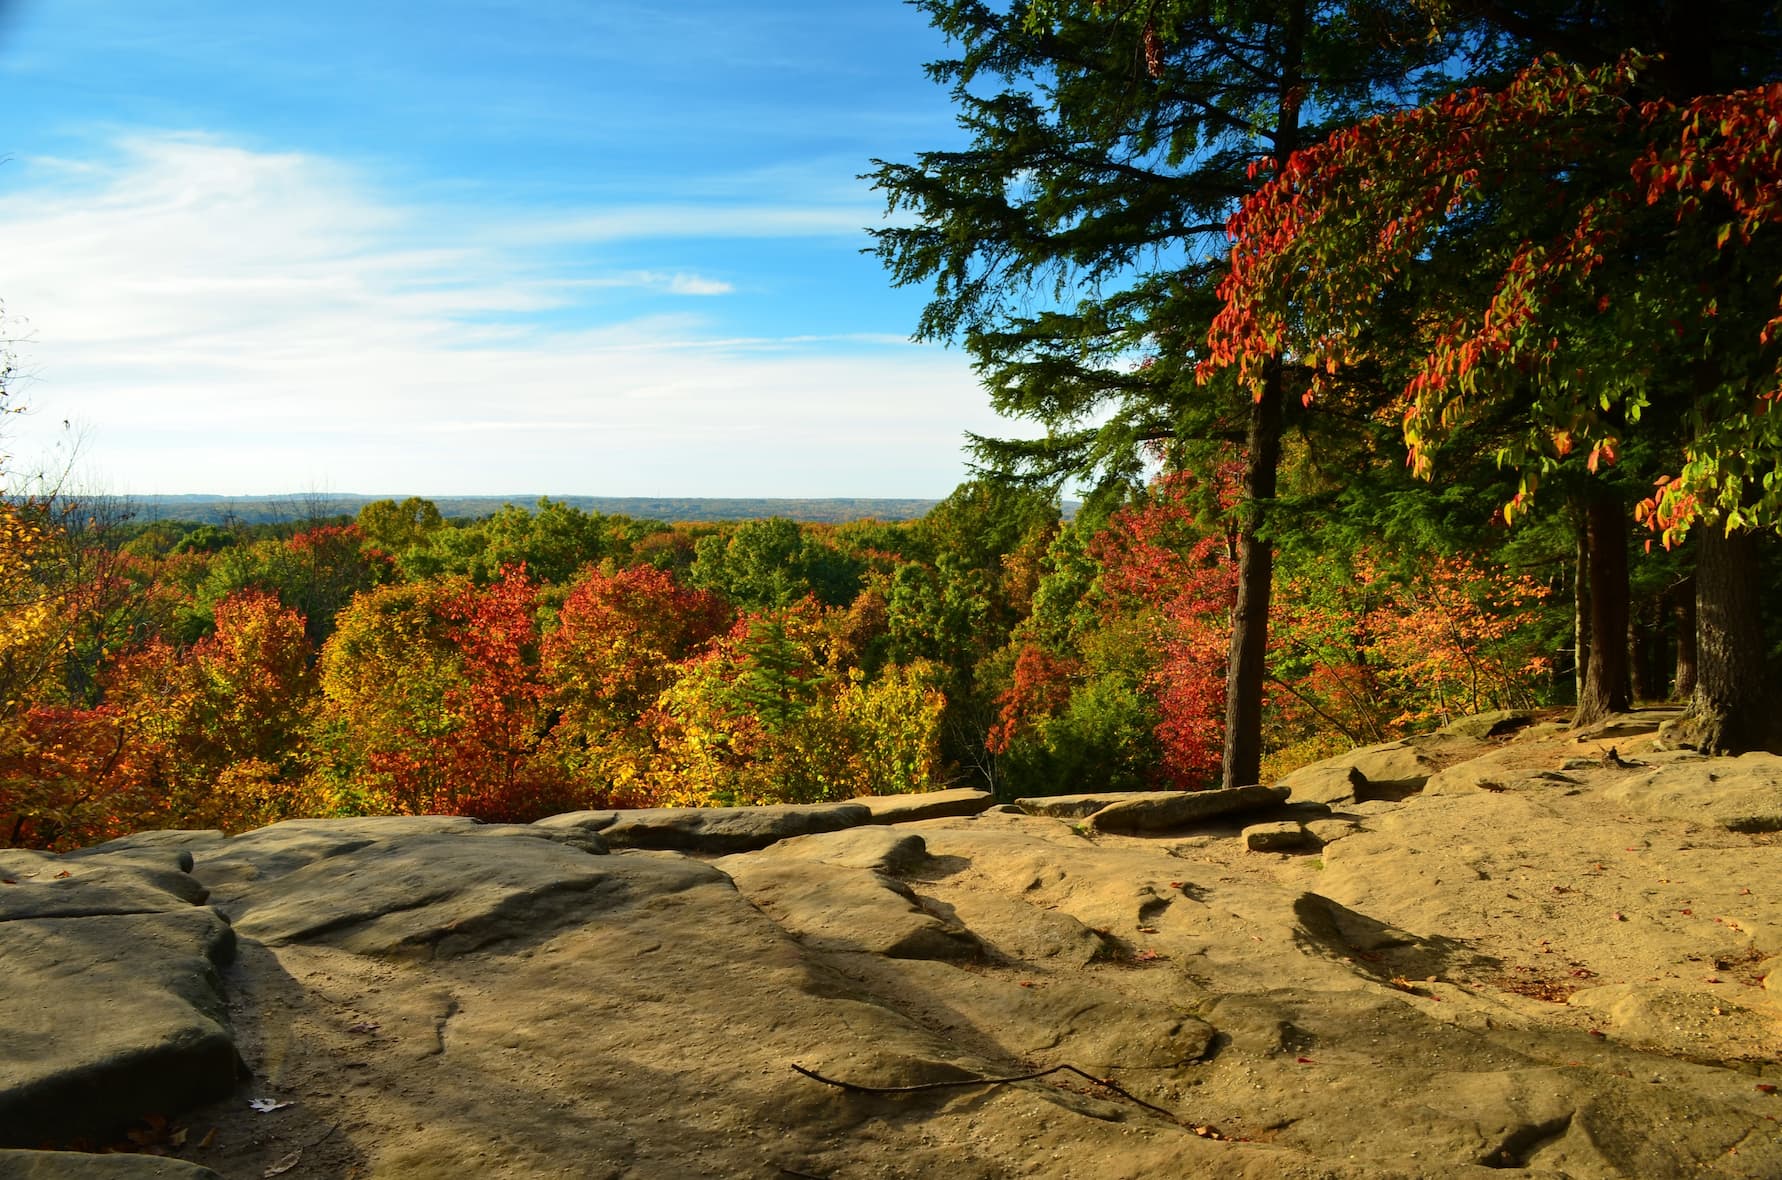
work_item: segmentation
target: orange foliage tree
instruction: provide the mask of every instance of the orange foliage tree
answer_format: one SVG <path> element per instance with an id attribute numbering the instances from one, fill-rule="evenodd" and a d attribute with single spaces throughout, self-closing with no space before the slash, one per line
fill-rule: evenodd
<path id="1" fill-rule="evenodd" d="M 676 676 L 676 664 L 730 624 L 731 608 L 715 594 L 681 586 L 670 573 L 645 565 L 609 572 L 591 568 L 573 585 L 558 612 L 556 625 L 544 638 L 540 668 L 548 703 L 556 719 L 549 738 L 549 756 L 587 799 L 606 805 L 647 799 L 642 779 L 655 752 L 645 718 Z"/>
<path id="2" fill-rule="evenodd" d="M 573 808 L 577 801 L 539 755 L 548 728 L 538 670 L 540 643 L 535 585 L 521 568 L 508 568 L 500 579 L 482 588 L 461 577 L 379 588 L 359 596 L 337 617 L 337 630 L 322 651 L 316 783 L 344 811 L 462 814 L 497 820 L 526 819 Z"/>
<path id="3" fill-rule="evenodd" d="M 182 653 L 158 639 L 119 661 L 108 677 L 108 702 L 123 713 L 132 764 L 139 767 L 160 808 L 183 824 L 239 830 L 312 811 L 312 801 L 305 796 L 302 742 L 314 691 L 313 655 L 302 616 L 265 591 L 244 590 L 215 605 L 216 629 Z"/>
<path id="4" fill-rule="evenodd" d="M 217 604 L 215 631 L 183 652 L 157 638 L 110 661 L 102 674 L 104 698 L 98 705 L 39 703 L 25 712 L 23 742 L 0 766 L 0 791 L 13 815 L 11 842 L 60 847 L 89 843 L 150 826 L 210 826 L 238 830 L 313 810 L 302 788 L 301 742 L 314 681 L 302 618 L 265 592 L 244 591 Z"/>

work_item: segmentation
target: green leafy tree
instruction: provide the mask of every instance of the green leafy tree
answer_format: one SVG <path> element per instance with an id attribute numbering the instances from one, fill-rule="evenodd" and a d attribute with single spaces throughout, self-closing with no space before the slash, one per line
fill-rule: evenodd
<path id="1" fill-rule="evenodd" d="M 356 597 L 339 615 L 335 631 L 321 650 L 319 665 L 320 698 L 315 737 L 317 787 L 343 813 L 425 812 L 448 787 L 449 763 L 444 744 L 459 722 L 448 706 L 449 692 L 462 676 L 462 655 L 451 642 L 450 604 L 465 584 L 442 579 L 380 587 Z"/>
<path id="2" fill-rule="evenodd" d="M 1782 522 L 1777 473 L 1782 437 L 1768 408 L 1780 393 L 1775 285 L 1782 269 L 1782 173 L 1773 126 L 1782 108 L 1777 10 L 1729 0 L 1684 13 L 1674 6 L 1633 4 L 1610 10 L 1593 43 L 1607 64 L 1544 58 L 1499 89 L 1472 89 L 1398 116 L 1365 121 L 1288 160 L 1234 222 L 1233 271 L 1211 341 L 1214 361 L 1236 363 L 1251 385 L 1265 380 L 1268 358 L 1286 345 L 1310 364 L 1314 400 L 1329 377 L 1355 361 L 1366 318 L 1389 296 L 1406 294 L 1423 333 L 1408 357 L 1399 410 L 1415 470 L 1433 471 L 1432 445 L 1509 406 L 1523 425 L 1497 455 L 1522 481 L 1504 512 L 1516 516 L 1545 479 L 1581 462 L 1592 473 L 1618 462 L 1637 444 L 1651 448 L 1663 477 L 1642 512 L 1672 542 L 1696 525 L 1700 677 L 1679 740 L 1718 750 L 1776 742 L 1758 592 L 1759 534 Z M 1596 586 L 1624 584 L 1622 524 L 1595 498 L 1588 517 Z M 1595 619 L 1598 656 L 1623 648 L 1626 614 Z M 1600 53 L 1642 43 L 1607 38 L 1664 35 L 1665 60 Z M 1436 286 L 1418 280 L 1436 266 L 1446 275 L 1469 269 L 1474 281 Z"/>
<path id="3" fill-rule="evenodd" d="M 846 605 L 859 590 L 862 563 L 826 543 L 791 520 L 777 517 L 743 522 L 728 532 L 705 536 L 698 541 L 688 578 L 693 585 L 719 593 L 742 610 L 765 610 L 787 607 L 810 594 L 826 605 Z"/>
<path id="4" fill-rule="evenodd" d="M 426 529 L 424 544 L 416 543 L 398 553 L 405 575 L 412 579 L 444 575 L 467 575 L 480 585 L 500 580 L 507 569 L 524 566 L 531 578 L 542 583 L 565 585 L 584 566 L 596 564 L 619 551 L 627 551 L 646 530 L 637 530 L 637 522 L 591 513 L 546 497 L 531 510 L 511 504 L 478 521 Z M 402 531 L 400 506 L 390 527 Z"/>
<path id="5" fill-rule="evenodd" d="M 1113 9 L 1091 0 L 992 7 L 974 0 L 919 0 L 932 22 L 961 46 L 958 57 L 931 65 L 929 74 L 949 87 L 971 144 L 962 150 L 923 152 L 913 163 L 879 163 L 872 177 L 893 210 L 913 212 L 916 224 L 877 230 L 878 252 L 898 284 L 931 283 L 934 294 L 918 325 L 919 337 L 962 341 L 984 375 L 997 410 L 1043 424 L 1046 434 L 1035 441 L 975 440 L 985 462 L 1047 486 L 1072 476 L 1094 480 L 1105 497 L 1135 484 L 1158 458 L 1172 468 L 1206 465 L 1241 438 L 1247 465 L 1243 499 L 1234 512 L 1240 591 L 1231 626 L 1223 775 L 1226 783 L 1254 782 L 1260 771 L 1262 691 L 1273 556 L 1268 524 L 1294 372 L 1277 351 L 1252 398 L 1231 383 L 1196 390 L 1191 359 L 1215 311 L 1225 223 L 1250 186 L 1245 167 L 1258 153 L 1284 161 L 1326 122 L 1399 98 L 1408 78 L 1446 53 L 1428 42 L 1429 19 L 1409 4 L 1168 3 Z"/>
<path id="6" fill-rule="evenodd" d="M 884 584 L 885 653 L 900 665 L 925 660 L 943 671 L 946 706 L 943 746 L 948 762 L 977 772 L 986 786 L 994 789 L 998 781 L 996 754 L 985 745 L 998 712 L 995 702 L 1009 674 L 999 657 L 1016 625 L 1027 615 L 1039 577 L 1042 555 L 1059 525 L 1059 507 L 1052 493 L 988 478 L 964 482 L 912 527 L 909 552 L 917 558 L 899 563 Z"/>
<path id="7" fill-rule="evenodd" d="M 193 553 L 212 554 L 237 545 L 241 539 L 234 531 L 209 523 L 201 523 L 182 534 L 170 549 L 173 554 Z"/>
<path id="8" fill-rule="evenodd" d="M 194 604 L 201 617 L 209 617 L 221 601 L 243 590 L 269 591 L 304 618 L 312 643 L 319 646 L 332 632 L 335 616 L 356 594 L 385 580 L 390 570 L 388 558 L 365 549 L 361 535 L 355 526 L 326 525 L 300 532 L 286 540 L 267 539 L 217 550 L 210 560 L 204 580 L 194 590 Z"/>
<path id="9" fill-rule="evenodd" d="M 356 523 L 366 542 L 399 559 L 412 549 L 425 546 L 432 535 L 445 525 L 437 506 L 430 500 L 411 496 L 399 503 L 388 498 L 365 504 L 359 512 Z"/>

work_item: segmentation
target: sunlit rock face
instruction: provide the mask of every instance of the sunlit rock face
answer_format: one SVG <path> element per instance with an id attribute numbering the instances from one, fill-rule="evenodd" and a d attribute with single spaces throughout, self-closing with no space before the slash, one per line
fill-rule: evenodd
<path id="1" fill-rule="evenodd" d="M 291 822 L 245 834 L 149 833 L 71 855 L 0 852 L 0 1147 L 0 1177 L 372 1176 L 1449 1177 L 1509 1168 L 1554 1177 L 1782 1176 L 1774 1052 L 1782 1006 L 1765 980 L 1782 947 L 1779 846 L 1761 826 L 1772 769 L 1760 760 L 1682 759 L 1624 744 L 1612 763 L 1546 731 L 1510 737 L 1483 725 L 1429 747 L 1375 752 L 1300 778 L 1329 786 L 1310 802 L 1267 787 L 1230 795 L 1079 798 L 1003 807 L 972 791 L 799 808 L 577 813 L 522 827 L 440 817 Z M 1713 804 L 1680 815 L 1679 791 Z M 164 1156 L 92 1154 L 118 1145 Z"/>

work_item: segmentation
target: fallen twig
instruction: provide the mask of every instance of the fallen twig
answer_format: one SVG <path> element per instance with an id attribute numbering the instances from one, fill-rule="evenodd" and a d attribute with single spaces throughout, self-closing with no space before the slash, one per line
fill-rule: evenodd
<path id="1" fill-rule="evenodd" d="M 1179 1124 L 1184 1123 L 1175 1113 L 1139 1098 L 1112 1081 L 1097 1077 L 1075 1066 L 1063 1064 L 1024 1074 L 1000 1077 L 977 1077 L 899 1086 L 869 1086 L 826 1077 L 792 1062 L 791 1067 L 795 1072 L 820 1083 L 853 1092 L 875 1094 L 895 1094 L 989 1085 L 1002 1085 L 1042 1078 L 1060 1072 L 1072 1073 L 1137 1105 L 1161 1115 Z"/>

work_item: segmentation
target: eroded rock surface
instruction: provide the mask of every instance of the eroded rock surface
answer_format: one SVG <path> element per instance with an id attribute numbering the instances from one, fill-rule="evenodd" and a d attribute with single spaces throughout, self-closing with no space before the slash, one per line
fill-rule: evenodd
<path id="1" fill-rule="evenodd" d="M 864 806 L 871 812 L 873 823 L 886 824 L 917 822 L 922 820 L 976 815 L 994 805 L 996 799 L 989 792 L 965 788 L 927 793 L 859 798 L 851 801 Z"/>
<path id="2" fill-rule="evenodd" d="M 1269 790 L 1224 815 L 1119 826 L 1083 822 L 1132 800 L 1084 799 L 1051 816 L 951 799 L 717 813 L 580 813 L 526 828 L 441 819 L 288 823 L 245 835 L 132 840 L 73 859 L 8 854 L 6 874 L 29 873 L 35 904 L 0 922 L 0 1026 L 39 1038 L 0 1042 L 1 1128 L 41 1127 L 38 1111 L 80 1109 L 21 1072 L 30 1061 L 56 1086 L 59 1068 L 183 1039 L 216 1052 L 225 1095 L 145 1093 L 119 1072 L 91 1091 L 118 1112 L 167 1114 L 187 1134 L 179 1153 L 230 1180 L 269 1174 L 395 1177 L 1236 1177 L 1347 1178 L 1480 1177 L 1507 1169 L 1550 1179 L 1782 1176 L 1776 1043 L 1782 1004 L 1766 977 L 1782 959 L 1782 845 L 1773 834 L 1665 814 L 1647 777 L 1670 763 L 1624 746 L 1625 761 L 1561 772 L 1567 760 L 1597 756 L 1573 741 L 1517 738 L 1449 789 L 1308 807 Z M 47 1173 L 38 1157 L 0 1151 L 0 1176 L 201 1176 L 77 1154 Z M 1117 1084 L 1130 1098 L 1073 1074 L 897 1093 L 848 1092 L 799 1075 L 793 1065 L 857 1086 L 906 1087 L 1025 1075 L 1063 1064 Z M 1745 763 L 1719 760 L 1727 781 L 1747 783 Z M 231 1089 L 237 1051 L 253 1074 Z M 1289 837 L 1300 855 L 1261 855 Z M 110 1007 L 137 992 L 147 1008 Z"/>
<path id="3" fill-rule="evenodd" d="M 843 829 L 874 821 L 873 811 L 860 802 L 717 808 L 656 808 L 627 811 L 575 812 L 540 821 L 537 826 L 547 829 L 578 829 L 597 833 L 612 847 L 723 854 L 757 850 L 791 837 Z"/>
<path id="4" fill-rule="evenodd" d="M 21 1150 L 0 1150 L 0 1180 L 219 1180 L 215 1172 L 181 1160 L 139 1154 L 107 1155 Z"/>
<path id="5" fill-rule="evenodd" d="M 1363 747 L 1302 768 L 1281 779 L 1279 785 L 1290 789 L 1295 800 L 1330 803 L 1357 802 L 1383 798 L 1395 800 L 1421 789 L 1430 778 L 1454 759 L 1441 757 L 1442 751 L 1459 747 L 1472 754 L 1477 743 L 1456 730 L 1423 737 Z"/>
<path id="6" fill-rule="evenodd" d="M 1161 832 L 1236 813 L 1264 810 L 1287 802 L 1289 788 L 1251 785 L 1194 792 L 1158 792 L 1113 802 L 1089 815 L 1085 825 L 1094 831 L 1120 833 Z"/>
<path id="7" fill-rule="evenodd" d="M 0 1053 L 0 1147 L 30 1147 L 74 1139 L 126 1123 L 150 1111 L 186 1106 L 230 1091 L 240 1075 L 240 1064 L 227 1025 L 219 968 L 234 955 L 235 934 L 217 912 L 198 904 L 206 891 L 181 873 L 95 859 L 63 859 L 11 852 L 0 854 Z"/>
<path id="8" fill-rule="evenodd" d="M 1736 832 L 1782 832 L 1782 756 L 1759 752 L 1732 759 L 1710 759 L 1686 755 L 1617 782 L 1604 793 L 1606 801 L 1641 813 L 1712 824 Z"/>

